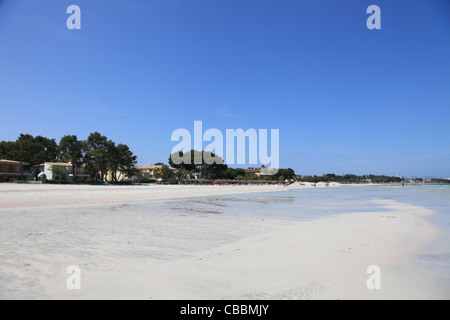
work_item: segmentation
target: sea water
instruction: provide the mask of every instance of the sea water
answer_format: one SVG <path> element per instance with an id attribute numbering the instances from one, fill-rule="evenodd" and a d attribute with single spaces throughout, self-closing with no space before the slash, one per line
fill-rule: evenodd
<path id="1" fill-rule="evenodd" d="M 401 203 L 424 207 L 433 210 L 435 214 L 424 217 L 441 231 L 439 238 L 426 246 L 413 258 L 415 262 L 424 266 L 428 269 L 433 270 L 440 285 L 450 294 L 450 185 L 427 185 L 359 186 L 347 186 L 323 188 L 299 189 L 283 192 L 214 196 L 202 198 L 185 199 L 151 204 L 155 210 L 171 215 L 203 215 L 250 216 L 260 219 L 266 218 L 271 219 L 306 221 L 324 218 L 338 214 L 354 212 L 387 212 L 392 211 L 378 204 L 374 200 L 391 200 Z"/>
<path id="2" fill-rule="evenodd" d="M 257 218 L 268 218 L 275 219 L 305 221 L 323 218 L 342 213 L 359 212 L 385 212 L 390 211 L 372 200 L 391 200 L 401 203 L 424 207 L 432 210 L 436 213 L 425 218 L 442 231 L 439 241 L 427 247 L 427 253 L 442 254 L 441 258 L 449 263 L 450 255 L 450 185 L 421 185 L 391 186 L 347 186 L 323 188 L 295 189 L 285 192 L 260 193 L 235 195 L 213 196 L 198 198 L 191 198 L 168 201 L 154 202 L 143 204 L 148 210 L 161 212 L 170 215 L 199 215 L 218 214 L 228 216 L 253 216 Z"/>
<path id="3" fill-rule="evenodd" d="M 258 217 L 268 217 L 276 219 L 284 219 L 304 221 L 322 218 L 341 213 L 360 212 L 389 211 L 372 200 L 391 200 L 401 203 L 421 206 L 432 210 L 436 213 L 426 219 L 447 232 L 450 227 L 450 185 L 417 185 L 395 186 L 351 186 L 303 189 L 294 189 L 287 192 L 277 192 L 214 196 L 182 199 L 163 202 L 146 203 L 149 209 L 161 211 L 171 214 L 198 214 L 249 215 L 254 215 Z"/>

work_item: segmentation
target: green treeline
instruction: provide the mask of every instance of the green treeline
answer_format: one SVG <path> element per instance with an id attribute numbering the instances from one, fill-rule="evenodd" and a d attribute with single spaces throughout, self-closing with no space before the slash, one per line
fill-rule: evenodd
<path id="1" fill-rule="evenodd" d="M 323 182 L 353 183 L 366 183 L 370 182 L 375 183 L 399 183 L 403 181 L 403 178 L 395 176 L 375 175 L 369 174 L 371 175 L 364 175 L 360 176 L 352 174 L 341 175 L 331 174 L 324 174 L 326 175 L 318 176 L 314 175 L 314 176 L 307 175 L 303 176 L 297 176 L 297 180 L 305 182 L 310 182 L 314 183 Z"/>
<path id="2" fill-rule="evenodd" d="M 211 152 L 191 150 L 184 153 L 180 151 L 170 155 L 168 162 L 171 167 L 178 169 L 178 172 L 184 172 L 187 177 L 193 173 L 200 173 L 203 180 L 217 180 L 222 179 L 227 180 L 250 181 L 262 180 L 269 181 L 283 182 L 287 179 L 288 180 L 295 179 L 295 174 L 294 170 L 290 168 L 286 169 L 279 169 L 275 175 L 265 176 L 259 176 L 255 172 L 248 172 L 244 169 L 240 168 L 231 168 L 226 165 L 221 157 Z"/>
<path id="3" fill-rule="evenodd" d="M 86 140 L 79 140 L 76 135 L 66 135 L 57 143 L 55 139 L 51 139 L 41 136 L 34 137 L 29 134 L 21 134 L 16 141 L 0 141 L 0 158 L 17 161 L 26 165 L 22 166 L 22 179 L 25 179 L 25 170 L 31 172 L 35 179 L 40 173 L 38 166 L 45 162 L 70 162 L 72 166 L 72 179 L 77 181 L 77 174 L 82 167 L 84 172 L 90 175 L 90 181 L 103 182 L 110 178 L 114 182 L 118 182 L 118 172 L 123 177 L 130 179 L 134 176 L 138 176 L 144 180 L 149 178 L 144 177 L 135 166 L 137 162 L 137 156 L 124 144 L 118 144 L 97 132 L 90 134 Z M 168 162 L 169 166 L 161 162 L 155 164 L 163 166 L 154 170 L 154 177 L 167 182 L 177 182 L 192 181 L 191 177 L 197 173 L 200 180 L 230 180 L 243 181 L 292 182 L 296 181 L 316 183 L 321 182 L 356 183 L 400 183 L 405 179 L 397 176 L 373 175 L 356 175 L 352 174 L 338 175 L 330 173 L 321 176 L 299 175 L 291 168 L 281 168 L 273 175 L 260 175 L 260 168 L 246 169 L 228 167 L 221 157 L 210 152 L 191 150 L 184 153 L 180 151 L 170 155 Z M 448 179 L 431 179 L 426 183 L 450 183 Z M 417 183 L 423 182 L 422 178 L 418 178 L 413 181 Z M 59 170 L 55 167 L 55 171 Z"/>
<path id="4" fill-rule="evenodd" d="M 79 170 L 82 166 L 93 181 L 105 181 L 107 177 L 107 172 L 112 173 L 112 179 L 117 183 L 117 173 L 119 172 L 129 177 L 137 173 L 135 167 L 137 158 L 126 144 L 118 144 L 97 132 L 90 134 L 86 140 L 79 140 L 76 135 L 66 135 L 57 143 L 55 139 L 49 139 L 45 137 L 39 136 L 34 137 L 29 134 L 21 134 L 16 141 L 0 141 L 0 158 L 17 161 L 26 165 L 22 167 L 22 179 L 25 179 L 24 170 L 30 170 L 35 179 L 39 173 L 38 166 L 46 162 L 70 162 L 72 165 L 72 176 L 75 181 Z"/>

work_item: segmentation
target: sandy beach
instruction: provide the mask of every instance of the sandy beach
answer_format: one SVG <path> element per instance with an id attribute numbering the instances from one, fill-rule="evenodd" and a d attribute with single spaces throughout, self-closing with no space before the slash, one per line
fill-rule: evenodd
<path id="1" fill-rule="evenodd" d="M 439 236 L 439 230 L 425 219 L 432 211 L 425 208 L 382 199 L 374 205 L 387 210 L 381 212 L 352 212 L 311 221 L 291 221 L 247 215 L 233 216 L 213 214 L 170 214 L 149 210 L 141 204 L 153 200 L 163 200 L 168 207 L 198 202 L 207 207 L 210 196 L 281 191 L 286 195 L 291 188 L 279 186 L 64 186 L 1 184 L 0 189 L 0 299 L 444 299 L 449 298 L 430 271 L 414 262 L 412 256 Z M 81 290 L 69 290 L 66 285 L 67 268 L 72 265 L 80 266 L 81 274 Z M 381 268 L 381 290 L 368 290 L 366 283 L 369 276 L 366 271 L 371 264 Z M 174 200 L 173 204 L 164 200 Z"/>
<path id="2" fill-rule="evenodd" d="M 94 185 L 63 185 L 29 184 L 24 185 L 16 184 L 0 184 L 0 208 L 30 207 L 84 204 L 113 203 L 145 201 L 166 200 L 203 196 L 234 194 L 287 191 L 291 188 L 307 188 L 311 185 L 286 187 L 281 185 L 271 185 L 251 186 L 241 185 L 235 186 L 231 185 L 225 186 L 173 185 L 157 185 L 125 186 L 103 185 L 98 186 Z"/>

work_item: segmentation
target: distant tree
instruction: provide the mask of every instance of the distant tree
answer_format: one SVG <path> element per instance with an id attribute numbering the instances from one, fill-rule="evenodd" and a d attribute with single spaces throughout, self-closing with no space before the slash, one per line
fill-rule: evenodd
<path id="1" fill-rule="evenodd" d="M 52 172 L 52 173 L 54 180 L 59 181 L 66 181 L 67 179 L 67 174 L 66 170 L 62 167 L 57 165 L 52 165 L 51 164 L 50 169 Z"/>
<path id="2" fill-rule="evenodd" d="M 199 167 L 199 165 L 195 163 L 195 158 L 198 157 L 198 151 L 193 150 L 187 151 L 189 152 L 183 153 L 182 151 L 176 152 L 170 155 L 168 162 L 171 167 L 176 168 L 182 169 L 187 172 L 194 172 L 198 171 Z"/>
<path id="3" fill-rule="evenodd" d="M 60 158 L 63 162 L 71 162 L 72 166 L 72 176 L 75 181 L 77 178 L 78 169 L 82 166 L 83 162 L 82 163 L 83 157 L 83 149 L 84 143 L 81 141 L 79 141 L 76 135 L 66 135 L 61 139 L 59 144 Z"/>
<path id="4" fill-rule="evenodd" d="M 218 179 L 223 177 L 223 173 L 228 169 L 228 166 L 226 165 L 221 157 L 215 154 L 208 151 L 202 151 L 203 161 L 200 167 L 201 168 L 200 172 L 205 179 Z"/>
<path id="5" fill-rule="evenodd" d="M 161 174 L 161 178 L 165 181 L 167 181 L 174 177 L 174 172 L 167 165 L 163 165 L 160 170 Z"/>
<path id="6" fill-rule="evenodd" d="M 236 170 L 232 168 L 229 168 L 223 172 L 223 178 L 226 179 L 232 180 L 236 178 L 237 176 Z"/>
<path id="7" fill-rule="evenodd" d="M 322 176 L 307 176 L 309 175 L 301 176 L 296 176 L 297 181 L 312 182 L 316 183 L 321 181 L 328 182 L 353 183 L 366 183 L 369 178 L 373 183 L 382 183 L 401 182 L 403 179 L 400 177 L 383 176 L 383 175 L 379 176 L 373 175 L 363 175 L 359 176 L 354 174 L 347 174 L 343 176 L 328 173 Z"/>
<path id="8" fill-rule="evenodd" d="M 137 176 L 139 180 L 139 178 L 140 170 L 137 168 L 133 166 L 134 167 L 128 167 L 122 168 L 120 169 L 122 173 L 123 173 L 126 178 L 131 179 L 136 176 Z"/>
<path id="9" fill-rule="evenodd" d="M 201 172 L 203 178 L 208 179 L 216 179 L 222 177 L 224 171 L 228 170 L 228 166 L 224 164 L 224 162 L 222 158 L 215 154 L 207 151 L 201 151 L 191 150 L 183 154 L 183 151 L 176 152 L 170 155 L 169 160 L 169 164 L 171 167 L 181 169 L 188 173 L 197 172 Z"/>
<path id="10" fill-rule="evenodd" d="M 114 142 L 110 140 L 107 141 L 106 147 L 107 151 L 106 156 L 107 168 L 110 170 L 111 174 L 111 180 L 117 182 L 117 173 L 119 172 L 120 164 L 120 158 L 121 156 L 118 148 Z"/>
<path id="11" fill-rule="evenodd" d="M 39 165 L 45 162 L 54 162 L 57 160 L 59 151 L 58 150 L 58 146 L 55 139 L 51 139 L 41 136 L 35 136 L 33 143 L 33 154 L 30 160 L 28 161 L 30 165 L 34 172 L 32 172 L 36 180 L 40 172 L 38 168 Z"/>
<path id="12" fill-rule="evenodd" d="M 163 162 L 158 162 L 153 165 L 158 166 L 161 165 L 159 166 L 165 165 Z"/>
<path id="13" fill-rule="evenodd" d="M 158 180 L 162 177 L 162 173 L 160 168 L 155 168 L 153 171 L 153 176 Z"/>
<path id="14" fill-rule="evenodd" d="M 1 141 L 0 144 L 0 159 L 4 159 L 13 160 L 15 149 L 15 142 L 13 141 Z"/>
<path id="15" fill-rule="evenodd" d="M 92 179 L 104 181 L 108 172 L 112 175 L 112 180 L 116 182 L 118 181 L 118 172 L 121 172 L 126 177 L 130 178 L 136 175 L 139 175 L 139 171 L 135 167 L 137 162 L 137 158 L 126 144 L 118 144 L 97 132 L 95 132 L 90 134 L 84 145 L 84 153 L 83 162 L 85 163 L 87 171 L 89 172 Z"/>
<path id="16" fill-rule="evenodd" d="M 283 177 L 284 179 L 288 179 L 290 180 L 294 178 L 295 174 L 294 170 L 290 168 L 284 169 L 282 169 L 280 168 L 275 175 L 275 178 Z"/>
<path id="17" fill-rule="evenodd" d="M 35 144 L 34 148 L 35 152 L 32 158 L 31 163 L 32 165 L 36 165 L 41 164 L 45 162 L 53 162 L 57 160 L 59 152 L 58 148 L 58 144 L 56 143 L 55 139 L 51 139 L 41 136 L 36 136 L 34 139 L 34 144 Z"/>
<path id="18" fill-rule="evenodd" d="M 108 152 L 107 157 L 108 167 L 111 171 L 113 181 L 117 182 L 118 181 L 117 177 L 117 173 L 120 172 L 126 175 L 127 170 L 134 168 L 137 161 L 137 157 L 131 151 L 127 145 L 121 144 L 116 145 L 113 141 L 109 141 L 107 145 Z"/>
<path id="19" fill-rule="evenodd" d="M 24 180 L 24 167 L 31 168 L 35 167 L 43 162 L 54 161 L 56 160 L 58 151 L 57 149 L 57 145 L 54 139 L 50 139 L 40 136 L 34 137 L 29 134 L 21 134 L 15 142 L 8 141 L 10 142 L 2 141 L 0 144 L 0 157 L 12 160 L 19 161 L 21 165 L 21 176 Z M 23 164 L 25 163 L 29 164 L 26 166 Z"/>
<path id="20" fill-rule="evenodd" d="M 174 173 L 174 178 L 178 181 L 180 182 L 181 181 L 185 179 L 186 175 L 184 171 L 185 170 L 180 169 L 176 169 Z"/>
<path id="21" fill-rule="evenodd" d="M 28 134 L 20 134 L 19 138 L 15 142 L 12 149 L 10 151 L 10 155 L 12 159 L 20 162 L 21 172 L 21 178 L 24 179 L 24 164 L 25 162 L 29 163 L 33 161 L 34 153 L 37 151 L 33 136 Z"/>
<path id="22" fill-rule="evenodd" d="M 90 134 L 84 146 L 84 155 L 83 162 L 85 163 L 87 171 L 89 172 L 92 179 L 97 180 L 99 179 L 98 175 L 100 172 L 100 180 L 104 181 L 106 174 L 108 170 L 108 148 L 111 147 L 111 144 L 106 137 L 97 132 L 95 132 Z"/>
<path id="23" fill-rule="evenodd" d="M 255 181 L 253 180 L 257 180 L 260 178 L 254 173 L 248 173 L 245 175 L 245 179 L 248 180 Z"/>
<path id="24" fill-rule="evenodd" d="M 134 167 L 137 163 L 137 156 L 133 154 L 133 153 L 126 144 L 118 144 L 117 147 L 118 152 L 119 156 L 119 171 L 125 175 L 126 177 L 128 172 L 133 171 L 138 172 L 140 171 Z"/>
<path id="25" fill-rule="evenodd" d="M 322 181 L 327 182 L 332 182 L 337 180 L 337 176 L 334 174 L 328 173 L 330 174 L 325 174 Z"/>
<path id="26" fill-rule="evenodd" d="M 432 178 L 430 182 L 436 184 L 450 184 L 450 180 L 449 179 L 437 178 Z M 418 178 L 420 179 L 419 181 L 423 182 L 423 179 L 422 178 Z"/>

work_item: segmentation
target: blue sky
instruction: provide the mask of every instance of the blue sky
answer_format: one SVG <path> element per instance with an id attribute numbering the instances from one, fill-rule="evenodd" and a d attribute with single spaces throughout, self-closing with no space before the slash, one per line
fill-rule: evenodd
<path id="1" fill-rule="evenodd" d="M 58 139 L 67 134 L 75 134 L 84 139 L 95 130 L 117 142 L 128 144 L 143 164 L 166 161 L 175 143 L 170 140 L 172 131 L 178 128 L 193 130 L 194 120 L 202 120 L 204 129 L 280 129 L 280 166 L 293 168 L 299 174 L 347 173 L 450 177 L 450 1 L 446 0 L 340 0 L 167 0 L 161 1 L 113 0 L 0 0 L 0 140 L 15 140 L 21 132 Z M 80 6 L 82 13 L 81 31 L 66 29 L 67 7 L 73 4 Z M 368 30 L 366 8 L 372 4 L 381 6 L 382 30 Z"/>

